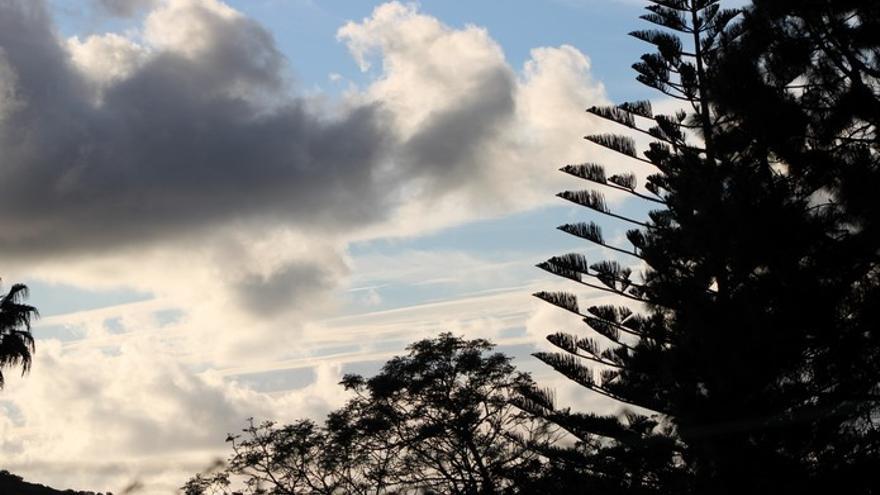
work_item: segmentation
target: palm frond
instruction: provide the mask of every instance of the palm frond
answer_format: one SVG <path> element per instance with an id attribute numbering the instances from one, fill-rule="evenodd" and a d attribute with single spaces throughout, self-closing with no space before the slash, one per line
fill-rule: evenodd
<path id="1" fill-rule="evenodd" d="M 30 332 L 32 319 L 38 316 L 38 312 L 36 308 L 21 302 L 30 295 L 27 286 L 23 284 L 14 284 L 4 296 L 0 297 L 0 368 L 21 366 L 23 375 L 29 371 L 32 363 L 32 355 L 35 350 L 34 338 Z M 0 372 L 0 389 L 4 383 L 4 377 Z"/>

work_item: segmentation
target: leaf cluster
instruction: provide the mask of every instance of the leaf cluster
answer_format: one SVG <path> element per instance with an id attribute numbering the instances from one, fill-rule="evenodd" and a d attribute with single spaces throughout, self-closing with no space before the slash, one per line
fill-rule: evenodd
<path id="1" fill-rule="evenodd" d="M 483 339 L 467 340 L 445 333 L 436 338 L 419 341 L 408 347 L 409 354 L 389 360 L 378 374 L 368 379 L 358 375 L 346 375 L 340 383 L 354 396 L 342 407 L 332 412 L 322 425 L 306 419 L 289 425 L 251 422 L 242 435 L 230 436 L 233 453 L 226 468 L 215 474 L 195 476 L 185 487 L 190 495 L 230 493 L 230 487 L 243 484 L 243 494 L 349 494 L 436 493 L 466 494 L 521 493 L 538 481 L 546 465 L 536 446 L 551 444 L 557 437 L 549 423 L 516 406 L 522 391 L 535 387 L 529 375 L 516 371 L 506 355 L 491 352 L 493 346 Z"/>
<path id="2" fill-rule="evenodd" d="M 39 315 L 36 308 L 23 302 L 28 297 L 28 287 L 22 284 L 14 284 L 4 296 L 0 297 L 0 388 L 2 388 L 5 382 L 2 372 L 3 368 L 16 367 L 21 367 L 23 375 L 29 371 L 34 350 L 34 341 L 31 331 L 31 321 Z"/>

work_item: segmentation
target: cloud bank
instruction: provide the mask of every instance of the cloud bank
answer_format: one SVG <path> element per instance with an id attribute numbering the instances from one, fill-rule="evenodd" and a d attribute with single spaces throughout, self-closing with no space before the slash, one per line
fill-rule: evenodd
<path id="1" fill-rule="evenodd" d="M 15 467 L 25 473 L 48 473 L 49 466 L 91 466 L 83 477 L 60 485 L 119 490 L 118 481 L 167 454 L 166 464 L 203 457 L 248 415 L 316 414 L 336 402 L 338 367 L 321 365 L 316 382 L 305 390 L 278 397 L 256 392 L 214 376 L 210 370 L 289 356 L 301 347 L 307 321 L 332 310 L 332 292 L 345 284 L 352 268 L 345 247 L 356 240 L 416 235 L 446 226 L 544 205 L 559 187 L 556 166 L 583 158 L 582 135 L 591 131 L 582 109 L 607 101 L 603 87 L 591 79 L 589 58 L 571 46 L 536 48 L 522 68 L 513 67 L 488 31 L 477 26 L 451 27 L 411 6 L 393 2 L 377 7 L 369 17 L 342 25 L 337 37 L 373 79 L 336 100 L 300 94 L 288 75 L 298 62 L 287 60 L 267 29 L 218 0 L 97 1 L 112 16 L 144 15 L 138 31 L 61 39 L 44 1 L 0 0 L 0 238 L 3 275 L 8 281 L 26 277 L 90 288 L 129 288 L 146 291 L 185 314 L 184 324 L 160 331 L 140 324 L 113 338 L 89 334 L 77 345 L 41 342 L 31 379 L 3 396 L 9 414 L 0 421 L 2 455 L 19 459 Z M 46 481 L 71 479 L 57 470 Z M 98 444 L 105 452 L 88 454 Z"/>
<path id="2" fill-rule="evenodd" d="M 213 286 L 231 293 L 229 304 L 253 308 L 253 292 L 299 294 L 293 273 L 315 265 L 306 281 L 323 280 L 317 287 L 330 287 L 334 277 L 344 276 L 344 246 L 353 239 L 409 235 L 468 220 L 528 208 L 547 201 L 557 179 L 551 167 L 580 157 L 583 107 L 605 100 L 603 87 L 589 78 L 589 60 L 572 46 L 536 49 L 520 73 L 508 64 L 500 47 L 483 28 L 454 29 L 410 6 L 394 2 L 377 7 L 371 17 L 344 25 L 337 35 L 364 69 L 375 62 L 383 67 L 373 82 L 337 101 L 297 95 L 287 79 L 288 63 L 264 27 L 217 0 L 164 0 L 148 13 L 139 32 L 60 40 L 43 2 L 0 1 L 0 146 L 5 160 L 0 172 L 0 253 L 11 267 L 7 277 L 20 273 L 68 283 L 125 286 L 181 297 L 172 284 L 161 283 L 162 274 L 179 279 L 185 266 L 198 273 L 213 271 Z M 250 241 L 269 237 L 279 242 L 269 255 Z M 102 2 L 126 12 L 144 2 Z M 336 252 L 332 270 L 316 252 Z M 132 266 L 131 259 L 157 260 Z"/>

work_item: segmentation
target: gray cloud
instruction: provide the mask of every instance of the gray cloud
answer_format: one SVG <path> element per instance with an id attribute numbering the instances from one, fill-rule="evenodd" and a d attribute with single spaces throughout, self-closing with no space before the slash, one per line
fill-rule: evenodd
<path id="1" fill-rule="evenodd" d="M 480 161 L 486 157 L 480 148 L 505 130 L 504 123 L 511 118 L 515 107 L 513 95 L 515 90 L 513 76 L 506 67 L 492 67 L 478 78 L 478 86 L 462 100 L 429 119 L 402 147 L 403 162 L 416 169 L 435 172 L 429 191 L 438 195 L 465 184 L 478 184 L 488 191 L 492 187 L 480 180 L 493 178 L 483 176 L 490 168 Z"/>
<path id="2" fill-rule="evenodd" d="M 154 242 L 211 228 L 223 222 L 261 220 L 334 232 L 378 221 L 392 213 L 397 192 L 413 181 L 435 185 L 431 189 L 443 193 L 478 175 L 477 149 L 512 112 L 513 75 L 505 68 L 490 67 L 467 99 L 440 111 L 411 138 L 402 143 L 391 129 L 388 112 L 378 103 L 363 104 L 331 118 L 320 114 L 308 100 L 289 97 L 284 84 L 284 62 L 270 34 L 250 19 L 214 12 L 207 3 L 194 2 L 173 21 L 198 23 L 197 39 L 161 39 L 158 48 L 126 76 L 104 88 L 97 104 L 88 78 L 74 66 L 67 51 L 53 33 L 53 26 L 41 2 L 2 0 L 0 6 L 0 64 L 8 67 L 5 85 L 14 87 L 14 100 L 6 101 L 0 128 L 0 149 L 4 158 L 0 171 L 0 254 L 20 258 L 90 252 Z M 168 49 L 162 43 L 198 44 L 196 52 Z M 179 25 L 172 25 L 167 36 L 186 36 Z"/>
<path id="3" fill-rule="evenodd" d="M 403 3 L 386 3 L 361 22 L 347 24 L 338 35 L 356 57 L 376 57 L 382 73 L 336 105 L 293 95 L 286 79 L 286 62 L 265 29 L 215 0 L 103 1 L 121 15 L 140 4 L 156 4 L 139 35 L 111 35 L 62 41 L 40 0 L 0 0 L 0 254 L 8 279 L 34 278 L 81 287 L 111 289 L 123 286 L 155 293 L 159 300 L 53 318 L 52 322 L 84 331 L 83 343 L 42 342 L 28 381 L 9 385 L 16 413 L 0 417 L 0 448 L 21 475 L 51 484 L 116 491 L 138 474 L 160 477 L 170 491 L 201 466 L 186 464 L 249 414 L 279 418 L 319 417 L 346 398 L 338 383 L 344 357 L 303 345 L 311 337 L 332 342 L 374 333 L 383 321 L 347 321 L 311 329 L 309 311 L 324 301 L 320 294 L 337 285 L 348 269 L 342 247 L 349 240 L 371 236 L 397 236 L 501 211 L 498 197 L 517 197 L 517 209 L 536 205 L 524 192 L 551 199 L 548 168 L 582 157 L 579 123 L 585 107 L 606 101 L 601 86 L 589 83 L 587 58 L 571 47 L 537 49 L 518 78 L 489 34 L 474 26 L 455 30 Z M 316 382 L 301 390 L 269 397 L 228 382 L 212 370 L 193 377 L 191 368 L 266 367 L 274 358 L 317 359 Z M 183 317 L 155 332 L 157 309 L 180 308 Z M 120 316 L 126 333 L 109 336 L 104 322 Z M 421 265 L 463 264 L 455 255 L 420 261 Z M 407 261 L 394 258 L 380 269 L 393 276 Z"/>
<path id="4" fill-rule="evenodd" d="M 245 308 L 255 314 L 271 317 L 285 311 L 292 307 L 304 308 L 315 301 L 315 295 L 334 287 L 336 282 L 335 274 L 316 264 L 292 262 L 287 264 L 268 275 L 249 274 L 235 286 L 239 300 L 243 302 Z"/>
<path id="5" fill-rule="evenodd" d="M 106 12 L 114 16 L 123 17 L 127 17 L 149 8 L 156 4 L 156 0 L 97 0 L 97 4 Z"/>
<path id="6" fill-rule="evenodd" d="M 21 256 L 109 248 L 131 243 L 163 239 L 172 234 L 207 227 L 220 221 L 260 216 L 305 223 L 333 222 L 336 227 L 372 220 L 384 209 L 382 191 L 386 188 L 374 171 L 388 144 L 377 107 L 361 107 L 333 121 L 310 113 L 304 101 L 292 99 L 268 112 L 253 95 L 278 95 L 282 62 L 270 36 L 251 21 L 227 22 L 209 18 L 210 38 L 206 49 L 193 58 L 168 51 L 155 55 L 128 77 L 105 91 L 100 105 L 91 104 L 89 89 L 54 36 L 45 10 L 36 2 L 5 2 L 0 3 L 0 45 L 4 61 L 14 75 L 16 107 L 0 124 L 0 149 L 3 155 L 0 190 L 0 252 Z"/>

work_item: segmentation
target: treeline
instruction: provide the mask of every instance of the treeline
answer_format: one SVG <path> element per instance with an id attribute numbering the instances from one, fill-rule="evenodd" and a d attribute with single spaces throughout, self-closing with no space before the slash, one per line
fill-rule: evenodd
<path id="1" fill-rule="evenodd" d="M 23 480 L 22 477 L 15 475 L 5 470 L 0 470 L 0 494 L 9 495 L 114 495 L 108 491 L 106 494 L 100 492 L 67 490 L 61 491 L 40 484 L 30 483 Z"/>
<path id="2" fill-rule="evenodd" d="M 580 333 L 552 333 L 547 338 L 559 351 L 535 356 L 590 392 L 613 399 L 630 411 L 618 417 L 557 408 L 551 393 L 514 370 L 506 357 L 490 353 L 487 341 L 466 341 L 448 334 L 412 345 L 409 355 L 390 361 L 376 378 L 348 377 L 342 383 L 355 397 L 321 424 L 303 421 L 291 425 L 251 424 L 241 437 L 230 437 L 234 454 L 224 471 L 191 479 L 186 493 L 423 493 L 782 494 L 880 492 L 875 470 L 880 466 L 880 196 L 880 2 L 863 0 L 757 0 L 745 8 L 726 9 L 716 0 L 651 0 L 643 19 L 656 27 L 630 33 L 657 48 L 633 65 L 638 80 L 680 105 L 672 115 L 656 115 L 647 100 L 587 110 L 622 133 L 586 136 L 591 144 L 614 151 L 634 172 L 609 174 L 600 163 L 567 164 L 562 171 L 594 187 L 558 195 L 626 228 L 627 246 L 604 237 L 599 222 L 568 223 L 559 229 L 590 242 L 612 258 L 591 263 L 582 252 L 556 256 L 538 266 L 584 290 L 601 291 L 619 299 L 619 304 L 582 307 L 575 292 L 540 292 L 534 295 L 582 318 L 586 328 Z M 643 215 L 613 211 L 603 194 L 609 190 L 642 203 Z M 637 150 L 638 136 L 651 140 L 646 150 Z"/>

